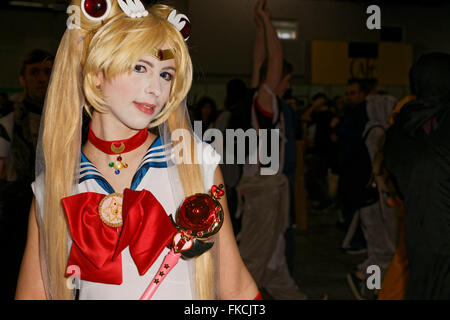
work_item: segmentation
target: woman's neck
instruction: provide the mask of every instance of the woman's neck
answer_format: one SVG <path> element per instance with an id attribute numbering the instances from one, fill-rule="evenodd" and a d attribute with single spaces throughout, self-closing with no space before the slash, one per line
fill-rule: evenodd
<path id="1" fill-rule="evenodd" d="M 88 140 L 83 147 L 83 153 L 94 165 L 102 174 L 115 190 L 122 190 L 126 187 L 130 186 L 133 177 L 138 168 L 147 149 L 156 138 L 154 134 L 149 134 L 144 143 L 135 149 L 120 155 L 122 159 L 119 161 L 126 163 L 127 167 L 119 169 L 120 174 L 116 174 L 116 168 L 111 167 L 109 163 L 116 163 L 118 155 L 114 155 L 108 154 L 102 151 L 95 146 Z M 108 117 L 101 117 L 105 114 L 99 114 L 95 111 L 92 116 L 91 125 L 91 129 L 97 138 L 108 141 L 124 140 L 132 137 L 140 130 L 134 130 L 129 128 L 122 123 L 117 123 L 113 121 L 109 121 Z"/>
<path id="2" fill-rule="evenodd" d="M 113 141 L 129 139 L 137 134 L 140 130 L 131 129 L 124 124 L 113 117 L 109 117 L 108 114 L 101 114 L 95 111 L 94 110 L 90 125 L 90 129 L 96 137 L 102 140 L 111 142 Z M 115 157 L 100 150 L 88 140 L 83 147 L 82 151 L 90 160 L 94 162 L 107 163 Z M 149 134 L 143 144 L 131 151 L 124 154 L 127 159 L 136 157 L 140 160 L 143 155 L 154 140 L 155 140 L 156 136 L 152 134 Z"/>
<path id="3" fill-rule="evenodd" d="M 95 134 L 99 138 L 103 140 L 110 141 L 127 139 L 131 137 L 136 134 L 139 130 L 129 128 L 124 124 L 108 114 L 102 114 L 98 112 L 94 111 L 92 115 L 91 124 L 91 129 Z"/>

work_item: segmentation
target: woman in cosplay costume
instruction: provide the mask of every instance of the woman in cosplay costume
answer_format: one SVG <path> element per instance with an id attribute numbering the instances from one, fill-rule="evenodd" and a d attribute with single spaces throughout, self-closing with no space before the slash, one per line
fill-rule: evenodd
<path id="1" fill-rule="evenodd" d="M 79 299 L 245 299 L 260 298 L 257 287 L 242 261 L 233 234 L 223 189 L 218 154 L 192 134 L 184 100 L 192 82 L 192 66 L 185 39 L 188 35 L 189 23 L 187 17 L 164 5 L 153 5 L 146 11 L 139 0 L 75 0 L 69 9 L 80 13 L 78 24 L 71 22 L 63 37 L 57 54 L 46 101 L 36 161 L 36 179 L 32 186 L 35 196 L 31 210 L 28 237 L 16 293 L 17 299 L 74 299 L 76 291 L 71 280 L 79 278 Z M 82 146 L 82 120 L 83 108 L 90 114 L 88 141 Z M 160 134 L 149 133 L 157 126 Z"/>

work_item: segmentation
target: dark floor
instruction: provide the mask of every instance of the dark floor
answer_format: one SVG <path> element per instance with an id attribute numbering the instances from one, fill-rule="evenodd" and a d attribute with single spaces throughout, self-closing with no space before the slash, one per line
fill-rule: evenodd
<path id="1" fill-rule="evenodd" d="M 351 291 L 347 284 L 346 278 L 346 274 L 352 271 L 355 271 L 356 265 L 364 261 L 366 255 L 351 255 L 344 253 L 341 249 L 341 245 L 345 232 L 337 227 L 338 216 L 336 210 L 330 210 L 326 212 L 312 212 L 308 213 L 308 223 L 307 230 L 303 231 L 296 231 L 295 254 L 293 276 L 299 287 L 310 299 L 347 300 L 355 299 Z"/>

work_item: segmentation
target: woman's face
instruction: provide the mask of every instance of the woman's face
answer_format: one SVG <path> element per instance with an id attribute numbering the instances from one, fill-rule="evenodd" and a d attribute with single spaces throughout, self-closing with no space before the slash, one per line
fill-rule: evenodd
<path id="1" fill-rule="evenodd" d="M 170 59 L 161 61 L 150 54 L 143 57 L 136 63 L 130 73 L 121 74 L 117 76 L 109 81 L 99 78 L 99 84 L 107 106 L 110 111 L 106 116 L 123 124 L 132 129 L 139 130 L 147 127 L 152 120 L 156 117 L 168 101 L 175 74 L 175 59 Z"/>

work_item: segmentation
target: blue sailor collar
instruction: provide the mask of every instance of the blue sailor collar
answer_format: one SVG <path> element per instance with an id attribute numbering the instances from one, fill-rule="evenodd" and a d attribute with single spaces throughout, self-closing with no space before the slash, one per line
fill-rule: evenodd
<path id="1" fill-rule="evenodd" d="M 141 162 L 141 163 L 133 177 L 130 189 L 135 190 L 139 185 L 146 174 L 151 167 L 158 168 L 166 168 L 169 155 L 163 144 L 159 135 L 153 142 L 148 149 Z M 116 192 L 100 172 L 81 151 L 81 160 L 80 167 L 79 184 L 90 179 L 94 179 L 108 194 Z"/>

